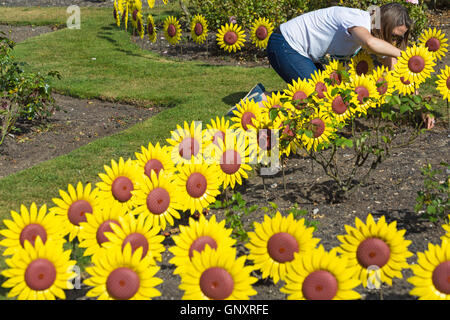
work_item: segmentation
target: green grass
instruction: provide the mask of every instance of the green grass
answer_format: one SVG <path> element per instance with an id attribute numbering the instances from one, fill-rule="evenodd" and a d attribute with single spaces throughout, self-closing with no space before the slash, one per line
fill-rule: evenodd
<path id="1" fill-rule="evenodd" d="M 112 24 L 112 14 L 110 9 L 82 9 L 81 30 L 64 29 L 29 39 L 17 45 L 14 52 L 17 60 L 27 62 L 29 70 L 44 72 L 56 70 L 61 73 L 62 79 L 53 81 L 54 88 L 59 92 L 77 97 L 88 98 L 98 97 L 103 99 L 123 101 L 134 101 L 142 105 L 159 105 L 165 110 L 152 118 L 122 132 L 90 143 L 68 154 L 39 164 L 29 169 L 8 176 L 0 180 L 0 219 L 8 217 L 10 210 L 18 210 L 21 203 L 28 206 L 32 203 L 52 205 L 51 198 L 58 197 L 58 189 L 66 189 L 68 183 L 100 181 L 97 175 L 113 159 L 133 157 L 135 152 L 150 141 L 164 143 L 173 129 L 184 121 L 196 120 L 206 122 L 218 115 L 222 115 L 243 96 L 256 82 L 263 82 L 269 91 L 281 88 L 285 85 L 272 69 L 260 68 L 246 68 L 227 66 L 209 66 L 201 62 L 182 62 L 164 58 L 156 54 L 142 50 L 132 42 L 126 32 Z M 0 13 L 0 22 L 20 23 L 21 19 L 30 23 L 37 21 L 65 22 L 65 16 L 60 17 L 61 9 L 36 8 L 30 9 L 15 9 L 14 18 L 5 18 L 12 14 L 11 9 Z"/>

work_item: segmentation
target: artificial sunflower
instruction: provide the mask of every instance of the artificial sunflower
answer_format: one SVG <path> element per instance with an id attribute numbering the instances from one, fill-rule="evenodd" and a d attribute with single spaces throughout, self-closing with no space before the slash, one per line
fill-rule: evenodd
<path id="1" fill-rule="evenodd" d="M 419 84 L 417 84 L 413 81 L 406 80 L 404 76 L 400 74 L 394 69 L 392 72 L 392 80 L 394 84 L 394 90 L 397 90 L 400 94 L 405 95 L 407 95 L 415 93 L 416 89 L 417 89 Z"/>
<path id="2" fill-rule="evenodd" d="M 309 83 L 307 79 L 303 79 L 303 80 L 299 78 L 298 81 L 294 80 L 290 83 L 287 83 L 288 89 L 284 91 L 285 95 L 292 100 L 292 103 L 297 110 L 301 110 L 303 109 L 301 104 L 299 105 L 298 103 L 303 103 L 315 90 L 313 86 Z"/>
<path id="3" fill-rule="evenodd" d="M 61 217 L 62 225 L 62 232 L 63 236 L 69 234 L 69 241 L 73 241 L 80 231 L 80 223 L 87 221 L 86 215 L 91 214 L 95 211 L 98 210 L 101 203 L 98 197 L 98 193 L 99 189 L 95 188 L 93 191 L 90 182 L 84 188 L 81 182 L 78 182 L 76 189 L 70 184 L 68 186 L 67 192 L 63 190 L 59 190 L 60 198 L 53 198 L 52 200 L 57 207 L 50 208 L 50 211 L 55 213 L 55 215 Z"/>
<path id="4" fill-rule="evenodd" d="M 432 53 L 425 47 L 418 46 L 414 45 L 413 47 L 409 47 L 404 51 L 403 51 L 396 64 L 394 70 L 398 73 L 400 77 L 403 77 L 405 81 L 410 81 L 419 84 L 423 83 L 434 71 L 433 67 L 436 65 L 435 60 Z"/>
<path id="5" fill-rule="evenodd" d="M 113 7 L 113 16 L 117 26 L 120 27 L 121 17 L 120 18 L 121 10 L 119 10 L 119 5 L 117 1 L 118 0 L 114 0 Z"/>
<path id="6" fill-rule="evenodd" d="M 174 45 L 178 43 L 180 41 L 181 37 L 181 27 L 177 18 L 173 16 L 170 16 L 165 19 L 163 28 L 165 37 L 169 43 L 169 44 Z"/>
<path id="7" fill-rule="evenodd" d="M 136 27 L 139 35 L 142 40 L 144 38 L 145 30 L 144 24 L 143 22 L 143 18 L 141 13 L 138 13 Z"/>
<path id="8" fill-rule="evenodd" d="M 379 98 L 379 94 L 373 78 L 365 75 L 361 76 L 356 75 L 351 78 L 351 81 L 349 86 L 354 92 L 352 102 L 356 107 L 355 111 L 360 114 L 366 114 L 368 109 L 377 106 L 377 102 Z"/>
<path id="9" fill-rule="evenodd" d="M 211 119 L 209 124 L 205 125 L 207 126 L 203 133 L 203 138 L 205 142 L 205 145 L 209 145 L 213 144 L 218 147 L 219 145 L 219 141 L 225 142 L 226 133 L 230 130 L 230 121 L 224 117 L 216 117 L 216 119 Z"/>
<path id="10" fill-rule="evenodd" d="M 129 8 L 127 4 L 125 4 L 125 6 L 123 8 L 122 18 L 122 22 L 125 27 L 125 30 L 128 30 L 128 26 L 129 12 Z"/>
<path id="11" fill-rule="evenodd" d="M 183 200 L 180 196 L 180 191 L 174 180 L 174 176 L 170 173 L 166 175 L 164 171 L 160 171 L 158 176 L 153 170 L 151 173 L 151 177 L 144 176 L 141 182 L 141 186 L 139 190 L 133 192 L 135 199 L 136 208 L 131 212 L 135 215 L 142 215 L 146 216 L 150 225 L 157 228 L 165 229 L 168 223 L 172 226 L 174 223 L 174 219 L 180 219 L 180 215 L 178 211 L 183 208 Z"/>
<path id="12" fill-rule="evenodd" d="M 383 66 L 379 66 L 372 71 L 374 72 L 370 75 L 375 83 L 379 96 L 378 104 L 384 104 L 386 96 L 392 95 L 394 91 L 395 87 L 394 79 L 393 78 L 392 71 L 387 68 L 389 67 Z"/>
<path id="13" fill-rule="evenodd" d="M 149 7 L 149 8 L 153 8 L 155 4 L 155 0 L 147 0 Z"/>
<path id="14" fill-rule="evenodd" d="M 349 65 L 349 72 L 351 76 L 361 76 L 365 75 L 368 76 L 373 72 L 374 66 L 373 60 L 371 56 L 364 50 L 360 50 L 357 54 L 357 55 L 352 58 L 351 57 L 351 61 Z"/>
<path id="15" fill-rule="evenodd" d="M 131 243 L 132 253 L 139 248 L 142 248 L 142 258 L 147 257 L 160 262 L 162 261 L 162 252 L 166 251 L 162 242 L 165 238 L 161 234 L 159 236 L 160 228 L 152 225 L 152 222 L 144 215 L 138 215 L 137 218 L 130 214 L 125 216 L 119 216 L 119 224 L 109 224 L 113 232 L 104 232 L 109 241 L 104 242 L 103 246 L 107 249 L 111 249 L 117 246 L 123 250 L 127 243 Z"/>
<path id="16" fill-rule="evenodd" d="M 344 122 L 351 118 L 356 113 L 349 101 L 345 101 L 343 97 L 344 96 L 342 92 L 347 89 L 347 86 L 343 84 L 333 87 L 335 88 L 339 88 L 339 90 L 332 90 L 325 92 L 324 106 L 325 110 L 332 114 L 336 120 L 340 122 Z"/>
<path id="17" fill-rule="evenodd" d="M 234 123 L 231 127 L 231 129 L 242 129 L 244 132 L 255 126 L 254 123 L 260 119 L 261 113 L 261 109 L 258 104 L 252 99 L 246 99 L 241 101 L 236 105 L 236 109 L 232 111 L 234 116 L 230 119 Z"/>
<path id="18" fill-rule="evenodd" d="M 157 30 L 154 21 L 153 17 L 150 13 L 147 18 L 147 32 L 149 39 L 149 41 L 153 43 L 156 42 L 157 38 Z"/>
<path id="19" fill-rule="evenodd" d="M 337 249 L 348 261 L 347 267 L 353 271 L 353 276 L 361 280 L 364 287 L 368 287 L 368 282 L 375 287 L 379 287 L 383 281 L 391 286 L 393 277 L 402 278 L 401 270 L 408 267 L 407 258 L 413 255 L 407 250 L 412 241 L 404 239 L 405 230 L 397 230 L 395 221 L 387 225 L 384 215 L 376 222 L 370 213 L 365 224 L 360 219 L 355 218 L 355 227 L 345 225 L 346 235 L 341 235 L 337 237 L 342 245 Z M 379 274 L 375 277 L 370 273 L 375 270 Z"/>
<path id="20" fill-rule="evenodd" d="M 256 47 L 264 49 L 267 47 L 268 42 L 269 38 L 272 33 L 274 29 L 274 27 L 272 23 L 266 18 L 259 18 L 252 23 L 251 31 L 251 35 L 252 43 L 254 43 Z"/>
<path id="21" fill-rule="evenodd" d="M 330 79 L 331 81 L 331 86 L 340 85 L 345 80 L 342 76 L 342 72 L 345 71 L 345 67 L 341 61 L 334 59 L 330 61 L 330 63 L 325 66 L 325 72 L 324 70 L 325 78 L 326 79 Z"/>
<path id="22" fill-rule="evenodd" d="M 98 196 L 101 201 L 112 202 L 119 204 L 128 210 L 133 209 L 133 194 L 130 192 L 137 188 L 137 181 L 141 178 L 142 174 L 135 162 L 130 159 L 126 161 L 121 157 L 118 163 L 113 159 L 111 161 L 111 167 L 104 165 L 104 169 L 107 174 L 99 173 L 99 176 L 102 181 L 96 184 L 99 190 Z"/>
<path id="23" fill-rule="evenodd" d="M 317 70 L 311 75 L 311 79 L 309 81 L 310 85 L 314 88 L 314 90 L 316 93 L 313 97 L 315 101 L 322 101 L 325 97 L 325 93 L 329 92 L 328 86 L 325 80 L 325 79 L 330 76 L 322 70 Z"/>
<path id="24" fill-rule="evenodd" d="M 175 168 L 170 155 L 170 148 L 166 146 L 161 147 L 158 141 L 154 147 L 150 141 L 147 147 L 141 146 L 141 153 L 136 152 L 135 155 L 137 159 L 136 161 L 139 168 L 140 172 L 145 174 L 149 179 L 151 176 L 151 172 L 154 171 L 157 176 L 162 169 L 167 174 L 170 172 L 174 172 Z"/>
<path id="25" fill-rule="evenodd" d="M 314 227 L 307 228 L 304 223 L 305 219 L 295 220 L 292 212 L 286 217 L 282 217 L 278 211 L 272 219 L 265 215 L 263 223 L 254 222 L 254 232 L 249 232 L 249 241 L 245 246 L 250 250 L 248 259 L 253 261 L 255 269 L 262 270 L 262 278 L 272 277 L 275 284 L 280 280 L 285 280 L 288 265 L 294 263 L 294 253 L 298 253 L 302 255 L 315 248 L 320 239 L 314 238 L 313 235 Z"/>
<path id="26" fill-rule="evenodd" d="M 154 260 L 147 256 L 142 259 L 142 246 L 133 252 L 131 243 L 127 243 L 123 249 L 119 247 L 114 247 L 110 249 L 103 248 L 92 258 L 93 266 L 87 267 L 86 272 L 91 276 L 83 282 L 88 286 L 93 287 L 86 294 L 87 297 L 96 297 L 100 300 L 149 300 L 162 294 L 154 287 L 164 282 L 160 279 L 153 276 L 159 271 L 159 267 L 155 265 Z"/>
<path id="27" fill-rule="evenodd" d="M 436 82 L 437 86 L 436 90 L 437 89 L 440 92 L 443 97 L 443 99 L 449 101 L 450 99 L 450 66 L 444 66 L 446 67 L 441 70 L 441 73 L 437 75 L 438 79 Z"/>
<path id="28" fill-rule="evenodd" d="M 216 40 L 220 48 L 231 53 L 232 51 L 235 52 L 243 47 L 245 40 L 246 36 L 240 25 L 234 24 L 235 23 L 228 24 L 227 22 L 225 26 L 221 26 L 216 35 Z"/>
<path id="29" fill-rule="evenodd" d="M 137 30 L 138 28 L 138 23 L 139 17 L 142 17 L 142 5 L 140 1 L 139 2 L 135 2 L 132 6 L 130 10 L 131 14 L 132 22 L 132 26 L 134 30 Z"/>
<path id="30" fill-rule="evenodd" d="M 359 285 L 361 281 L 351 278 L 352 272 L 346 268 L 346 261 L 342 258 L 338 256 L 336 250 L 332 250 L 327 253 L 321 244 L 318 248 L 309 251 L 302 254 L 294 253 L 294 263 L 288 265 L 285 279 L 286 283 L 279 291 L 288 294 L 288 300 L 345 300 L 360 299 L 360 294 L 353 289 Z"/>
<path id="31" fill-rule="evenodd" d="M 419 37 L 419 41 L 420 45 L 425 46 L 432 54 L 436 60 L 441 60 L 445 55 L 448 51 L 447 47 L 449 46 L 448 41 L 444 33 L 440 30 L 433 29 L 429 28 L 428 30 L 424 30 Z"/>
<path id="32" fill-rule="evenodd" d="M 243 135 L 232 135 L 226 140 L 225 144 L 220 138 L 218 141 L 218 146 L 215 153 L 215 161 L 219 166 L 222 177 L 219 179 L 223 181 L 223 190 L 229 186 L 230 186 L 233 190 L 236 184 L 242 185 L 242 178 L 247 179 L 248 175 L 247 172 L 252 170 L 252 167 L 248 165 L 249 161 L 249 150 L 245 143 L 245 139 Z"/>
<path id="33" fill-rule="evenodd" d="M 330 113 L 325 110 L 316 108 L 315 112 L 311 115 L 309 117 L 302 125 L 303 129 L 307 131 L 301 135 L 300 139 L 303 145 L 309 152 L 310 148 L 317 152 L 317 149 L 320 144 L 328 142 L 335 132 L 336 128 L 332 120 L 335 119 L 334 114 Z M 312 135 L 308 133 L 308 132 L 312 132 Z"/>
<path id="34" fill-rule="evenodd" d="M 184 128 L 177 124 L 177 128 L 175 131 L 171 131 L 171 138 L 167 139 L 167 142 L 172 146 L 171 155 L 172 162 L 177 166 L 181 164 L 187 164 L 193 161 L 196 163 L 201 163 L 204 149 L 204 143 L 202 133 L 202 126 L 201 122 L 192 121 L 190 125 L 185 121 L 184 124 Z"/>
<path id="35" fill-rule="evenodd" d="M 417 263 L 411 266 L 414 275 L 406 280 L 415 287 L 410 292 L 411 295 L 418 296 L 420 300 L 450 300 L 450 242 L 446 240 L 443 240 L 440 246 L 428 243 L 428 251 L 417 253 L 418 258 Z"/>
<path id="36" fill-rule="evenodd" d="M 251 127 L 247 133 L 246 137 L 246 141 L 248 141 L 248 148 L 250 163 L 259 163 L 265 166 L 272 164 L 272 167 L 277 166 L 280 156 L 279 141 L 280 143 L 279 136 L 280 132 L 279 128 L 282 127 L 282 121 L 278 116 L 275 120 L 271 120 L 268 113 L 262 113 L 257 121 L 253 121 L 254 127 Z"/>
<path id="37" fill-rule="evenodd" d="M 180 196 L 183 198 L 184 210 L 190 210 L 191 215 L 197 212 L 202 213 L 203 209 L 207 208 L 209 204 L 214 202 L 217 195 L 220 194 L 219 187 L 222 183 L 219 166 L 215 164 L 199 163 L 201 164 L 192 163 L 179 167 L 179 172 L 177 176 L 176 183 L 178 184 Z"/>
<path id="38" fill-rule="evenodd" d="M 38 237 L 45 243 L 48 241 L 57 242 L 64 242 L 62 231 L 62 221 L 52 212 L 47 212 L 47 207 L 45 204 L 38 209 L 37 205 L 33 202 L 28 211 L 28 208 L 22 204 L 20 207 L 20 215 L 18 212 L 11 210 L 11 216 L 12 220 L 3 219 L 3 223 L 6 227 L 6 229 L 0 230 L 0 234 L 5 237 L 0 243 L 1 246 L 6 247 L 6 248 L 2 255 L 12 255 L 21 249 L 23 249 L 28 240 L 33 246 Z"/>
<path id="39" fill-rule="evenodd" d="M 8 279 L 2 283 L 2 287 L 12 289 L 8 292 L 7 297 L 16 297 L 20 300 L 55 300 L 55 298 L 65 299 L 66 297 L 64 290 L 74 288 L 70 281 L 77 276 L 73 269 L 76 261 L 70 260 L 70 250 L 64 251 L 60 242 L 47 241 L 44 245 L 40 238 L 37 238 L 33 246 L 30 242 L 26 241 L 24 247 L 17 251 L 12 258 L 4 260 L 9 269 L 2 270 L 1 274 Z"/>
<path id="40" fill-rule="evenodd" d="M 248 300 L 250 296 L 256 295 L 258 293 L 252 288 L 252 284 L 256 282 L 257 278 L 251 276 L 252 267 L 245 266 L 246 256 L 242 256 L 236 259 L 236 250 L 232 248 L 217 250 L 207 246 L 200 252 L 194 250 L 191 262 L 187 267 L 187 271 L 181 274 L 181 283 L 178 287 L 184 291 L 183 300 Z"/>
<path id="41" fill-rule="evenodd" d="M 192 40 L 199 44 L 203 43 L 207 38 L 208 30 L 208 26 L 205 17 L 200 14 L 198 14 L 193 17 L 190 27 Z"/>
<path id="42" fill-rule="evenodd" d="M 87 221 L 80 223 L 81 228 L 77 238 L 80 240 L 79 247 L 84 249 L 85 247 L 84 256 L 91 256 L 97 253 L 99 249 L 103 246 L 103 243 L 109 241 L 104 232 L 112 232 L 111 224 L 115 224 L 119 225 L 119 217 L 127 214 L 123 207 L 116 203 L 110 202 L 103 202 L 100 209 L 87 216 Z"/>
<path id="43" fill-rule="evenodd" d="M 231 237 L 232 229 L 225 228 L 225 219 L 218 223 L 216 220 L 216 216 L 214 214 L 208 221 L 204 215 L 200 215 L 199 221 L 195 221 L 193 218 L 189 218 L 189 226 L 180 225 L 180 233 L 172 237 L 175 243 L 169 250 L 174 256 L 169 262 L 175 266 L 174 274 L 179 274 L 184 273 L 187 271 L 195 250 L 201 252 L 207 245 L 213 249 L 231 248 L 237 241 Z"/>

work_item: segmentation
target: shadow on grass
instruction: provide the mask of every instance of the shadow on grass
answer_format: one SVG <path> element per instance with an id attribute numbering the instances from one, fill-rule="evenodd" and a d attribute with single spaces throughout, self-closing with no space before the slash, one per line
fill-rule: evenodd
<path id="1" fill-rule="evenodd" d="M 222 101 L 228 105 L 233 106 L 237 104 L 240 100 L 244 98 L 247 93 L 248 92 L 241 91 L 243 92 L 236 92 L 228 95 L 222 98 Z"/>

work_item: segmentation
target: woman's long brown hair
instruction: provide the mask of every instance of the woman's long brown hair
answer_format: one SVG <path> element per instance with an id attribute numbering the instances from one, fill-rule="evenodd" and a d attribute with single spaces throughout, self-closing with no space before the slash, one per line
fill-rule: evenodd
<path id="1" fill-rule="evenodd" d="M 408 10 L 402 5 L 398 3 L 390 3 L 384 5 L 380 7 L 381 20 L 381 29 L 372 29 L 372 35 L 390 43 L 402 50 L 406 49 L 408 45 L 408 40 L 413 23 L 412 19 L 409 16 Z M 398 39 L 393 38 L 393 32 L 394 27 L 405 25 L 408 29 L 404 36 Z"/>

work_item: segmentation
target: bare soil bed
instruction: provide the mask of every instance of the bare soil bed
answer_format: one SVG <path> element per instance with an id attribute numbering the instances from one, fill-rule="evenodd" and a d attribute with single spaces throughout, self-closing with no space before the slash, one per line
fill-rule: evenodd
<path id="1" fill-rule="evenodd" d="M 413 210 L 417 193 L 423 186 L 423 178 L 419 170 L 427 161 L 436 167 L 441 161 L 449 162 L 449 133 L 446 123 L 438 122 L 436 127 L 426 133 L 409 146 L 396 150 L 388 160 L 381 164 L 366 185 L 359 188 L 350 198 L 337 200 L 330 196 L 335 190 L 334 184 L 326 177 L 318 166 L 312 167 L 310 159 L 300 155 L 288 161 L 286 171 L 287 193 L 284 192 L 281 172 L 273 177 L 268 177 L 265 182 L 268 192 L 265 193 L 261 177 L 254 176 L 238 189 L 249 206 L 255 204 L 261 207 L 268 206 L 268 201 L 275 202 L 283 213 L 296 204 L 301 208 L 309 210 L 306 219 L 318 221 L 318 227 L 314 234 L 328 250 L 340 244 L 336 236 L 345 233 L 344 225 L 354 225 L 355 217 L 365 220 L 370 212 L 376 218 L 385 215 L 387 222 L 397 221 L 398 229 L 406 229 L 406 239 L 413 241 L 408 250 L 414 253 L 426 250 L 428 243 L 439 243 L 444 231 L 441 226 L 443 221 L 432 223 L 421 218 Z M 29 167 L 37 163 L 68 152 L 95 139 L 118 131 L 154 115 L 158 110 L 124 105 L 96 100 L 86 100 L 54 95 L 62 110 L 58 112 L 45 124 L 21 124 L 22 134 L 8 137 L 0 149 L 0 177 Z M 165 281 L 156 288 L 163 294 L 158 299 L 168 300 L 181 298 L 183 294 L 178 288 L 180 277 L 173 274 L 174 266 L 169 263 L 172 254 L 167 250 L 163 254 L 163 262 L 157 276 Z M 196 44 L 189 44 L 190 48 L 167 47 L 167 56 L 181 49 L 188 59 L 199 59 L 209 63 L 231 63 L 235 66 L 239 61 L 239 54 L 229 61 L 220 54 L 205 56 L 203 51 L 196 50 Z M 404 270 L 402 279 L 395 279 L 392 287 L 383 286 L 383 299 L 416 299 L 408 294 L 412 287 L 405 279 L 413 275 L 410 270 Z M 280 292 L 283 282 L 276 285 L 270 280 L 263 280 L 260 273 L 253 274 L 260 279 L 254 286 L 258 294 L 251 298 L 265 300 L 284 299 L 285 295 Z M 166 237 L 164 243 L 167 249 L 174 244 L 172 236 L 179 232 L 178 226 L 187 224 L 189 218 L 185 215 L 174 227 L 164 233 Z M 261 209 L 246 218 L 245 224 L 246 230 L 251 230 L 254 221 L 261 222 L 265 213 Z M 379 291 L 372 291 L 358 287 L 363 299 L 370 300 L 379 299 Z M 68 291 L 68 299 L 86 299 L 85 294 L 87 289 L 84 285 L 81 290 Z M 35 32 L 21 27 L 13 30 L 13 36 L 19 39 L 25 38 L 25 33 L 31 34 Z M 224 219 L 224 209 L 209 210 L 208 217 L 216 213 L 218 221 Z M 238 244 L 238 254 L 248 253 L 243 244 Z M 134 41 L 152 49 L 148 42 L 135 38 Z M 417 261 L 416 254 L 407 261 L 412 264 Z M 254 66 L 248 59 L 244 60 L 243 65 Z M 255 64 L 268 65 L 263 60 Z M 160 50 L 157 43 L 153 50 Z M 409 134 L 404 130 L 403 135 Z"/>

